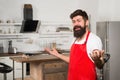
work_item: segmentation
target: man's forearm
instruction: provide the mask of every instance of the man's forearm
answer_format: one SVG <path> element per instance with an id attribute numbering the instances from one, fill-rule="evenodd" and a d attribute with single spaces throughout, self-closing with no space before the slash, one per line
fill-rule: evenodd
<path id="1" fill-rule="evenodd" d="M 69 56 L 66 56 L 62 54 L 56 54 L 55 56 L 59 58 L 68 63 L 69 63 Z"/>

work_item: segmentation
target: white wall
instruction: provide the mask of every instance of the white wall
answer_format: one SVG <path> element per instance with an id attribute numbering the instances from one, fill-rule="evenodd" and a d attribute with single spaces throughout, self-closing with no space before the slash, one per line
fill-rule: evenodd
<path id="1" fill-rule="evenodd" d="M 98 16 L 97 18 L 98 12 L 97 14 L 98 10 L 98 0 L 91 0 L 93 1 L 89 0 L 78 0 L 79 5 L 79 9 L 80 8 L 86 11 L 88 14 L 90 18 L 90 21 L 91 31 L 95 33 L 96 31 L 96 23 Z"/>
<path id="2" fill-rule="evenodd" d="M 120 15 L 119 17 L 120 12 L 119 7 L 120 9 L 119 5 L 120 1 L 118 0 L 33 0 L 35 1 L 31 0 L 0 0 L 0 20 L 4 20 L 2 21 L 6 22 L 6 20 L 15 20 L 17 22 L 21 22 L 23 18 L 23 5 L 28 3 L 32 4 L 34 13 L 33 12 L 34 19 L 39 19 L 43 22 L 53 22 L 66 23 L 71 23 L 69 18 L 69 14 L 75 10 L 79 8 L 87 11 L 91 18 L 91 30 L 94 32 L 96 32 L 96 27 L 95 29 L 96 23 L 96 21 L 116 21 L 120 20 Z"/>
<path id="3" fill-rule="evenodd" d="M 33 15 L 34 19 L 39 19 L 43 22 L 52 22 L 67 23 L 71 23 L 69 17 L 70 13 L 79 8 L 82 9 L 86 10 L 87 12 L 91 17 L 91 24 L 93 32 L 95 32 L 95 25 L 97 17 L 96 18 L 98 6 L 98 1 L 96 0 L 91 0 L 93 1 L 89 0 L 0 0 L 0 20 L 4 20 L 2 21 L 6 22 L 6 20 L 15 20 L 17 22 L 21 22 L 23 18 L 23 5 L 27 3 L 30 4 L 28 3 L 32 4 L 33 8 Z"/>
<path id="4" fill-rule="evenodd" d="M 98 21 L 106 21 L 111 20 L 112 15 L 114 12 L 114 1 L 112 0 L 99 0 L 99 4 L 98 13 Z"/>
<path id="5" fill-rule="evenodd" d="M 120 1 L 120 0 L 99 0 L 99 4 L 98 13 L 98 21 L 120 21 L 120 3 L 119 5 Z"/>
<path id="6" fill-rule="evenodd" d="M 32 4 L 34 13 L 33 16 L 34 14 L 34 19 L 39 19 L 43 21 L 65 21 L 67 20 L 68 22 L 69 18 L 69 14 L 79 6 L 78 4 L 78 0 L 70 0 L 72 1 L 66 0 L 33 0 L 35 1 L 31 0 L 11 0 L 13 1 L 9 0 L 0 0 L 0 19 L 18 19 L 22 20 L 23 18 L 23 5 L 27 3 L 30 4 L 28 3 Z"/>
<path id="7" fill-rule="evenodd" d="M 5 22 L 8 20 L 14 20 L 16 22 L 22 22 L 23 18 L 23 8 L 24 4 L 32 4 L 33 8 L 33 19 L 37 19 L 41 20 L 42 24 L 48 24 L 50 23 L 49 27 L 53 26 L 53 25 L 51 25 L 51 23 L 54 24 L 58 23 L 57 24 L 57 25 L 54 25 L 54 26 L 58 27 L 58 25 L 64 24 L 66 24 L 70 26 L 69 24 L 71 24 L 71 20 L 70 20 L 69 16 L 71 13 L 72 12 L 77 9 L 82 9 L 86 11 L 91 18 L 90 20 L 91 24 L 91 28 L 94 33 L 96 29 L 95 26 L 96 21 L 97 17 L 96 18 L 97 14 L 98 2 L 97 0 L 87 1 L 89 0 L 0 0 L 0 20 L 3 20 Z M 32 50 L 31 51 L 34 49 L 35 50 L 37 49 L 38 51 L 40 46 L 33 43 L 34 44 L 30 44 L 26 43 L 25 45 L 30 47 L 25 48 L 25 50 L 30 50 L 28 51 Z M 13 40 L 13 44 L 16 44 L 17 42 L 17 45 L 13 45 L 16 47 L 17 46 L 19 51 L 24 51 L 24 48 L 19 48 L 20 44 L 22 47 L 23 43 L 22 45 L 21 43 L 27 42 L 23 40 L 24 41 L 19 40 L 15 40 L 14 42 Z M 5 49 L 6 53 L 8 49 L 7 48 L 9 46 L 6 46 L 6 50 Z M 4 28 L 8 28 L 8 29 L 10 28 L 6 27 Z M 29 38 L 28 41 L 29 43 Z M 31 42 L 31 39 L 30 40 Z"/>
<path id="8" fill-rule="evenodd" d="M 3 20 L 5 22 L 10 19 L 11 20 L 15 20 L 17 22 L 21 22 L 23 18 L 23 5 L 28 3 L 32 4 L 34 13 L 33 12 L 34 19 L 39 19 L 44 22 L 55 22 L 66 23 L 66 22 L 70 23 L 69 14 L 75 10 L 79 8 L 86 10 L 89 15 L 90 15 L 91 19 L 91 28 L 94 33 L 96 30 L 95 25 L 96 27 L 96 21 L 116 21 L 120 20 L 120 15 L 119 17 L 120 12 L 119 7 L 120 9 L 119 5 L 120 1 L 118 0 L 33 0 L 35 1 L 31 0 L 0 0 L 0 20 Z"/>

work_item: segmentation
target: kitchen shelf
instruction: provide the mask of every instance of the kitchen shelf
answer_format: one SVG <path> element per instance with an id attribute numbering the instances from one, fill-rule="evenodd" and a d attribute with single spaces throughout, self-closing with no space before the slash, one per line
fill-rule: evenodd
<path id="1" fill-rule="evenodd" d="M 0 23 L 0 26 L 21 26 L 23 24 L 21 23 Z"/>
<path id="2" fill-rule="evenodd" d="M 22 34 L 16 34 L 18 33 L 14 34 L 0 34 L 0 39 L 4 39 L 2 40 L 7 39 L 22 39 L 23 38 L 24 39 L 26 37 L 22 37 Z"/>
<path id="3" fill-rule="evenodd" d="M 0 34 L 0 36 L 15 36 L 24 35 L 20 33 L 16 33 L 14 34 Z"/>
<path id="4" fill-rule="evenodd" d="M 11 33 L 7 34 L 9 33 L 6 34 L 0 33 L 0 35 L 39 35 L 39 33 L 33 32 L 27 32 L 29 33 L 25 32 L 27 33 Z"/>
<path id="5" fill-rule="evenodd" d="M 41 35 L 70 35 L 74 33 L 72 32 L 63 31 L 59 32 L 45 32 L 43 33 L 42 31 Z"/>
<path id="6" fill-rule="evenodd" d="M 0 34 L 0 39 L 28 39 L 32 36 L 37 37 L 40 35 L 37 33 L 17 33 L 13 34 Z"/>

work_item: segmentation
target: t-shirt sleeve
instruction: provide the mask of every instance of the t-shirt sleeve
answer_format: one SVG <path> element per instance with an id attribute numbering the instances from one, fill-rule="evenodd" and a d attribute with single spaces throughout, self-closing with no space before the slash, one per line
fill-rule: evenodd
<path id="1" fill-rule="evenodd" d="M 102 43 L 101 39 L 97 36 L 96 35 L 92 35 L 89 40 L 87 47 L 88 47 L 88 53 L 93 53 L 91 52 L 95 49 L 102 50 Z"/>
<path id="2" fill-rule="evenodd" d="M 90 59 L 94 62 L 91 58 L 90 55 L 94 49 L 102 50 L 102 42 L 100 38 L 94 34 L 92 34 L 91 37 L 89 37 L 87 45 L 87 52 Z"/>
<path id="3" fill-rule="evenodd" d="M 93 48 L 92 46 L 93 50 L 96 49 L 102 50 L 102 43 L 100 38 L 98 36 L 97 38 L 93 40 Z"/>

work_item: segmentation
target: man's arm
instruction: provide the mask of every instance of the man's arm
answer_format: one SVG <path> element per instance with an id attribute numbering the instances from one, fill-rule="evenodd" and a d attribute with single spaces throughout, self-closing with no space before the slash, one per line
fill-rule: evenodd
<path id="1" fill-rule="evenodd" d="M 69 63 L 69 56 L 66 56 L 62 54 L 59 54 L 57 50 L 54 48 L 51 50 L 49 48 L 45 48 L 45 52 L 46 51 L 52 55 L 53 55 L 59 58 L 68 63 Z"/>

